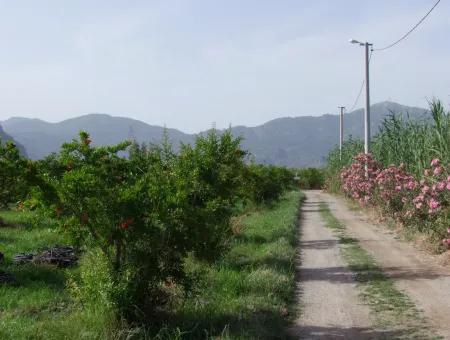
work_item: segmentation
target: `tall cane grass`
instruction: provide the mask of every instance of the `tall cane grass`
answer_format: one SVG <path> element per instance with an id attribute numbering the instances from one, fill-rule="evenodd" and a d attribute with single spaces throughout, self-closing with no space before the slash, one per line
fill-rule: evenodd
<path id="1" fill-rule="evenodd" d="M 383 120 L 379 132 L 374 138 L 371 144 L 371 150 L 374 158 L 386 167 L 392 164 L 396 165 L 405 164 L 409 172 L 418 178 L 422 176 L 424 169 L 429 167 L 432 159 L 437 158 L 445 165 L 450 166 L 450 113 L 445 111 L 441 101 L 435 100 L 430 103 L 430 115 L 417 119 L 411 119 L 409 115 L 398 112 L 390 114 Z M 350 139 L 344 142 L 341 158 L 338 146 L 328 154 L 326 172 L 328 190 L 335 192 L 340 189 L 338 177 L 343 167 L 351 164 L 354 156 L 363 151 L 363 144 L 361 140 Z"/>
<path id="2" fill-rule="evenodd" d="M 392 114 L 385 118 L 381 126 L 379 134 L 375 137 L 372 146 L 372 150 L 375 158 L 386 166 L 393 164 L 398 165 L 403 162 L 412 174 L 420 176 L 425 168 L 429 167 L 431 160 L 435 158 L 439 158 L 443 164 L 450 164 L 450 115 L 445 111 L 441 101 L 434 101 L 430 103 L 430 111 L 431 115 L 428 119 L 414 120 L 399 114 Z"/>

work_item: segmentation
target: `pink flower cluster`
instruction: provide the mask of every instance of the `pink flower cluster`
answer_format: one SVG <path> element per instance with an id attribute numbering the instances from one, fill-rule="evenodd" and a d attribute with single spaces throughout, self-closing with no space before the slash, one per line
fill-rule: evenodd
<path id="1" fill-rule="evenodd" d="M 428 214 L 435 214 L 439 211 L 449 207 L 450 199 L 450 175 L 448 170 L 441 165 L 439 159 L 433 159 L 431 163 L 431 169 L 425 169 L 423 178 L 419 181 L 419 191 L 412 201 L 416 210 L 420 211 L 423 213 L 428 212 Z"/>
<path id="2" fill-rule="evenodd" d="M 402 164 L 398 167 L 392 165 L 387 168 L 380 171 L 376 179 L 377 193 L 383 201 L 392 206 L 393 209 L 400 206 L 400 209 L 407 201 L 407 193 L 416 189 L 418 185 L 413 176 L 407 173 L 404 164 Z"/>
<path id="3" fill-rule="evenodd" d="M 361 153 L 354 157 L 354 161 L 351 166 L 342 170 L 340 175 L 343 189 L 346 194 L 351 197 L 358 200 L 362 205 L 366 205 L 373 199 L 373 195 L 376 185 L 376 181 L 377 177 L 380 172 L 380 166 L 369 153 L 368 155 Z"/>
<path id="4" fill-rule="evenodd" d="M 425 170 L 421 178 L 417 179 L 406 171 L 406 165 L 396 166 L 392 165 L 384 169 L 375 161 L 371 155 L 359 154 L 354 159 L 354 163 L 349 167 L 343 169 L 341 173 L 341 182 L 343 190 L 348 196 L 358 200 L 361 205 L 373 204 L 382 208 L 384 212 L 404 223 L 417 225 L 422 229 L 424 225 L 435 230 L 444 230 L 450 226 L 450 168 L 442 165 L 438 159 L 433 159 L 429 169 Z M 450 247 L 450 238 L 445 240 Z"/>
<path id="5" fill-rule="evenodd" d="M 444 239 L 443 238 L 442 242 L 444 246 L 450 247 L 450 239 L 448 238 Z M 448 228 L 447 231 L 448 237 L 450 237 L 450 228 Z"/>

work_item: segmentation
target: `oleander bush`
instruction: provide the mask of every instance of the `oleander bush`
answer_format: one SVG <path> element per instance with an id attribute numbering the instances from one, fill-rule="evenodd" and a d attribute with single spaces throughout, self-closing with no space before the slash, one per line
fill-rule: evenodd
<path id="1" fill-rule="evenodd" d="M 330 192 L 337 193 L 342 190 L 341 183 L 340 174 L 343 168 L 348 166 L 352 164 L 354 156 L 360 153 L 364 150 L 364 146 L 363 142 L 357 139 L 351 139 L 344 141 L 341 153 L 338 147 L 336 147 L 328 154 L 326 166 L 324 170 L 325 174 L 324 188 Z"/>
<path id="2" fill-rule="evenodd" d="M 327 171 L 329 188 L 335 191 L 341 190 L 349 197 L 356 200 L 362 205 L 372 205 L 378 207 L 387 215 L 406 226 L 427 234 L 434 240 L 443 239 L 444 248 L 450 246 L 450 134 L 450 114 L 445 112 L 441 103 L 436 101 L 431 104 L 431 119 L 415 121 L 401 118 L 403 116 L 392 115 L 386 118 L 372 145 L 373 153 L 366 155 L 360 152 L 362 143 L 350 141 L 344 147 L 343 157 L 339 159 L 339 150 L 334 150 L 330 153 Z"/>

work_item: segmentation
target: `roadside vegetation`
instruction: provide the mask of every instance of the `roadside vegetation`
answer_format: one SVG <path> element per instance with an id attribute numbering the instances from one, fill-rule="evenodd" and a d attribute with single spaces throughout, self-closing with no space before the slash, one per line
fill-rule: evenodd
<path id="1" fill-rule="evenodd" d="M 318 189 L 322 189 L 324 185 L 325 181 L 325 174 L 324 169 L 320 168 L 314 168 L 308 167 L 310 168 L 302 168 L 295 172 L 298 179 L 299 184 L 300 188 L 305 190 Z"/>
<path id="2" fill-rule="evenodd" d="M 0 185 L 2 205 L 0 234 L 1 248 L 4 258 L 0 266 L 0 301 L 0 337 L 7 339 L 62 339 L 205 338 L 270 338 L 280 334 L 290 315 L 289 303 L 293 297 L 296 216 L 301 195 L 297 190 L 293 172 L 285 168 L 248 164 L 239 140 L 226 133 L 219 135 L 214 132 L 197 139 L 194 145 L 182 145 L 176 153 L 168 141 L 155 145 L 138 145 L 127 141 L 114 146 L 94 147 L 88 134 L 82 131 L 79 138 L 63 145 L 60 152 L 36 162 L 23 159 L 12 144 L 0 145 L 3 179 Z M 72 245 L 79 258 L 78 264 L 67 268 L 33 262 L 17 264 L 13 255 L 20 253 L 36 253 L 55 245 Z M 13 184 L 20 183 L 20 191 Z"/>
<path id="3" fill-rule="evenodd" d="M 184 334 L 183 338 L 196 339 L 219 337 L 223 339 L 268 339 L 283 338 L 284 331 L 295 312 L 291 305 L 294 300 L 294 281 L 297 227 L 299 204 L 303 196 L 299 191 L 292 191 L 287 193 L 275 204 L 254 209 L 233 219 L 233 228 L 235 235 L 228 253 L 218 262 L 208 266 L 201 262 L 190 260 L 188 269 L 192 274 L 203 277 L 196 292 L 175 309 L 171 324 L 167 325 L 168 329 L 178 328 L 177 332 Z"/>
<path id="4" fill-rule="evenodd" d="M 375 138 L 371 146 L 372 154 L 366 155 L 362 154 L 362 141 L 347 141 L 344 146 L 342 159 L 339 159 L 339 149 L 332 150 L 328 158 L 326 187 L 332 192 L 342 192 L 350 198 L 356 200 L 361 206 L 373 206 L 405 228 L 425 234 L 436 246 L 436 251 L 445 251 L 450 243 L 450 114 L 444 111 L 442 104 L 438 101 L 431 103 L 429 118 L 420 120 L 403 119 L 401 115 L 393 114 L 384 121 L 379 133 Z"/>

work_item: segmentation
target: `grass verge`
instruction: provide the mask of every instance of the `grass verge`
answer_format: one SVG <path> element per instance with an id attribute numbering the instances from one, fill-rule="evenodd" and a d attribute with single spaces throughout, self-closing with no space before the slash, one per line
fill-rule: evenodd
<path id="1" fill-rule="evenodd" d="M 231 339 L 270 339 L 283 338 L 283 331 L 288 324 L 290 315 L 292 314 L 291 305 L 294 299 L 294 282 L 297 223 L 298 219 L 299 203 L 303 195 L 297 191 L 286 193 L 283 198 L 271 207 L 260 208 L 245 215 L 235 221 L 234 229 L 236 234 L 230 250 L 223 260 L 213 266 L 206 266 L 202 263 L 192 262 L 188 264 L 192 273 L 200 272 L 204 279 L 197 294 L 188 298 L 173 316 L 174 323 L 167 328 L 184 330 L 180 339 L 206 339 L 210 338 Z"/>
<path id="2" fill-rule="evenodd" d="M 0 269 L 14 275 L 17 279 L 18 285 L 0 284 L 0 339 L 20 340 L 25 339 L 106 339 L 113 326 L 113 316 L 104 309 L 87 309 L 77 305 L 73 302 L 66 288 L 66 281 L 69 274 L 76 274 L 76 268 L 62 270 L 49 266 L 31 264 L 18 266 L 11 263 L 11 257 L 20 252 L 37 252 L 41 247 L 67 243 L 65 239 L 51 228 L 45 228 L 41 220 L 41 227 L 33 227 L 36 223 L 36 214 L 28 212 L 5 211 L 0 212 L 0 216 L 8 226 L 0 228 L 0 250 L 5 256 L 5 261 L 0 264 Z"/>
<path id="3" fill-rule="evenodd" d="M 281 200 L 270 206 L 256 208 L 235 219 L 233 228 L 235 235 L 228 253 L 221 261 L 213 265 L 207 265 L 190 259 L 186 264 L 191 274 L 201 279 L 196 291 L 186 297 L 180 296 L 171 309 L 169 321 L 159 332 L 127 326 L 116 319 L 113 312 L 102 306 L 91 307 L 78 304 L 72 299 L 67 288 L 67 278 L 79 275 L 79 268 L 59 269 L 50 266 L 36 265 L 15 266 L 11 262 L 12 256 L 20 252 L 35 252 L 45 246 L 67 243 L 63 236 L 50 227 L 43 227 L 48 221 L 37 221 L 34 213 L 9 211 L 0 212 L 0 216 L 6 223 L 7 227 L 0 227 L 0 251 L 5 254 L 6 261 L 0 265 L 0 269 L 13 274 L 19 283 L 15 286 L 0 284 L 0 339 L 152 339 L 269 339 L 284 338 L 283 333 L 293 313 L 291 305 L 294 299 L 294 280 L 297 227 L 299 204 L 303 196 L 299 191 L 285 193 Z"/>
<path id="4" fill-rule="evenodd" d="M 323 202 L 320 207 L 321 214 L 328 228 L 333 229 L 338 237 L 341 245 L 341 252 L 351 271 L 355 274 L 355 278 L 361 290 L 361 295 L 363 299 L 370 307 L 376 318 L 379 327 L 384 330 L 394 330 L 398 336 L 397 338 L 418 339 L 436 339 L 440 338 L 433 333 L 424 317 L 407 295 L 395 288 L 393 281 L 384 274 L 381 268 L 370 254 L 360 246 L 358 241 L 347 234 L 345 230 L 345 226 L 332 214 L 327 204 Z"/>

